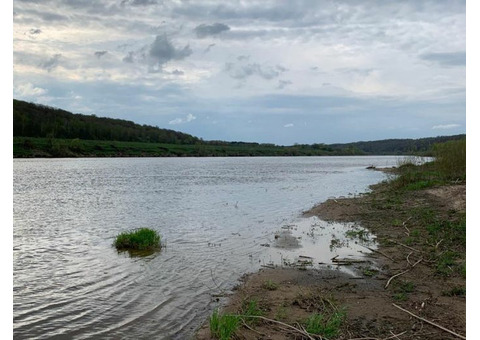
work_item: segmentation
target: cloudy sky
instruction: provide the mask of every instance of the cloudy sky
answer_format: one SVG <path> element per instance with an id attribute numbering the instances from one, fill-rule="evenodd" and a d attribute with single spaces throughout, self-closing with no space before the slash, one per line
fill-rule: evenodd
<path id="1" fill-rule="evenodd" d="M 466 133 L 466 3 L 460 0 L 297 1 L 220 1 L 114 0 L 92 1 L 70 0 L 13 0 L 13 97 L 65 109 L 73 112 L 125 119 L 145 124 L 187 132 L 207 140 L 252 141 L 289 145 L 295 143 L 330 143 L 393 138 L 415 138 Z"/>

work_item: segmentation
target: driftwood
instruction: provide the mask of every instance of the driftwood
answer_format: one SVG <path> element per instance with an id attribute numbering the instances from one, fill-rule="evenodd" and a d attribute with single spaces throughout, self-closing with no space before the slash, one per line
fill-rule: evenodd
<path id="1" fill-rule="evenodd" d="M 466 337 L 456 333 L 446 328 L 426 319 L 416 315 L 409 311 L 393 303 L 392 305 L 397 308 L 420 320 L 445 331 L 453 335 L 462 339 L 466 339 Z"/>

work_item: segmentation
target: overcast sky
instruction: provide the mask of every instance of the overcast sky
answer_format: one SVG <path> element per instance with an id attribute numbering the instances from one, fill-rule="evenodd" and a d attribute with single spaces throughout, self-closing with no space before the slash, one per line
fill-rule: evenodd
<path id="1" fill-rule="evenodd" d="M 13 97 L 65 109 L 73 112 L 131 120 L 140 123 L 187 132 L 207 140 L 252 141 L 289 145 L 295 143 L 330 143 L 393 138 L 415 138 L 466 133 L 466 6 L 464 1 L 425 0 L 333 1 L 212 1 L 113 0 L 95 1 L 65 0 L 13 0 Z"/>

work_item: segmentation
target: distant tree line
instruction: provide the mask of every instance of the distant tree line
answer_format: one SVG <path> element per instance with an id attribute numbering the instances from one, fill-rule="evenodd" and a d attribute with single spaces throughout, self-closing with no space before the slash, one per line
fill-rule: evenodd
<path id="1" fill-rule="evenodd" d="M 416 139 L 390 139 L 374 141 L 363 141 L 351 143 L 339 144 L 330 144 L 329 146 L 333 152 L 334 151 L 349 149 L 354 149 L 361 150 L 364 154 L 375 155 L 393 155 L 416 154 L 423 154 L 431 152 L 434 144 L 443 143 L 452 140 L 459 140 L 467 138 L 465 134 L 460 134 L 461 135 L 431 137 Z"/>
<path id="2" fill-rule="evenodd" d="M 56 108 L 13 99 L 13 136 L 48 138 L 71 139 L 77 138 L 87 140 L 109 140 L 131 142 L 145 142 L 179 144 L 195 144 L 201 141 L 199 138 L 183 133 L 172 130 L 146 125 L 140 125 L 130 121 L 118 119 L 106 118 L 100 118 L 93 115 L 75 114 Z"/>
<path id="3" fill-rule="evenodd" d="M 32 150 L 38 149 L 45 155 L 55 156 L 116 155 L 122 156 L 127 155 L 180 156 L 296 156 L 351 155 L 432 155 L 432 145 L 448 141 L 466 139 L 466 134 L 416 139 L 391 139 L 375 141 L 364 141 L 340 144 L 297 144 L 290 146 L 279 146 L 274 144 L 249 142 L 205 141 L 189 134 L 147 125 L 141 125 L 126 120 L 98 117 L 94 115 L 74 114 L 64 110 L 13 99 L 13 123 L 14 151 L 17 156 L 34 155 Z M 148 143 L 167 144 L 172 146 L 157 146 L 154 151 L 150 146 L 130 145 L 104 145 L 99 141 L 113 141 L 129 143 Z M 94 146 L 80 141 L 98 141 Z M 175 145 L 192 146 L 184 148 L 176 148 Z M 31 139 L 45 139 L 45 141 Z"/>

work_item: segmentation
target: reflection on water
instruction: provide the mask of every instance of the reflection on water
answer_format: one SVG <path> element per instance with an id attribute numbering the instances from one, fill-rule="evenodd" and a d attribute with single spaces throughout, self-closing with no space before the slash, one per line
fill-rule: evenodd
<path id="1" fill-rule="evenodd" d="M 19 339 L 71 338 L 76 339 L 102 338 L 117 339 L 188 338 L 213 309 L 216 302 L 212 295 L 231 289 L 244 273 L 256 271 L 263 265 L 278 265 L 310 258 L 312 267 L 321 266 L 320 262 L 334 265 L 330 259 L 336 255 L 347 256 L 359 253 L 354 241 L 344 240 L 339 226 L 325 225 L 320 221 L 298 219 L 300 212 L 332 196 L 353 195 L 366 191 L 368 186 L 383 179 L 383 173 L 364 169 L 371 165 L 379 167 L 397 165 L 396 157 L 319 157 L 273 158 L 55 159 L 14 160 L 14 227 L 13 231 L 14 301 L 14 338 Z M 139 227 L 149 227 L 159 232 L 166 245 L 161 251 L 148 254 L 119 253 L 112 245 L 115 235 Z M 333 233 L 342 242 L 349 242 L 349 247 L 329 248 Z M 296 247 L 278 248 L 282 237 L 288 234 L 291 242 L 297 242 Z M 295 225 L 294 229 L 282 230 L 285 225 Z"/>

